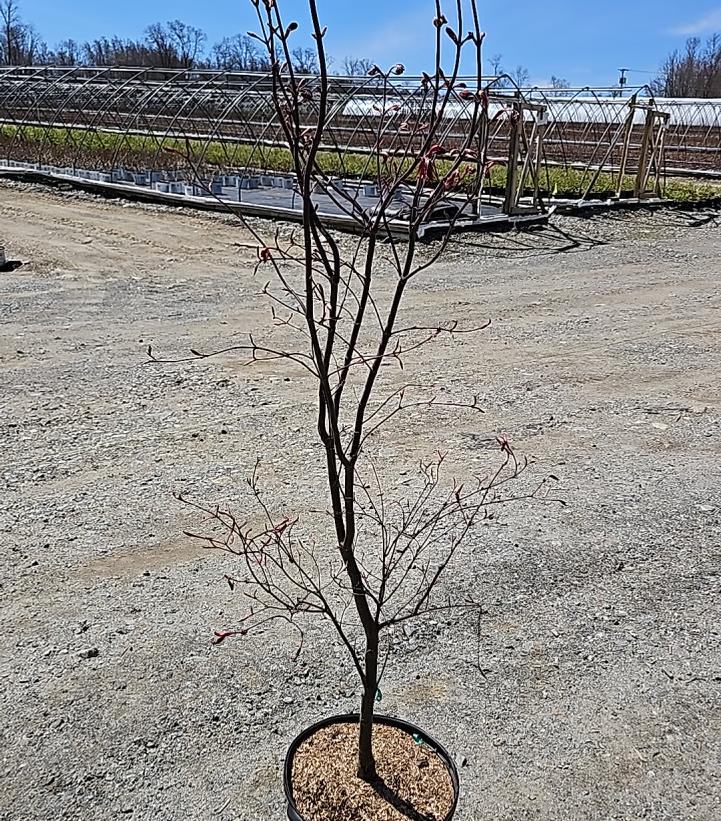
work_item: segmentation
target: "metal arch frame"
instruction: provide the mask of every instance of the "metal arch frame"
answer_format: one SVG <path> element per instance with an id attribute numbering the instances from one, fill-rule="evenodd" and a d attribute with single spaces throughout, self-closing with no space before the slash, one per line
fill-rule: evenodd
<path id="1" fill-rule="evenodd" d="M 173 117 L 168 126 L 156 151 L 155 158 L 156 160 L 162 148 L 162 142 L 171 138 L 171 130 L 184 110 L 186 105 L 191 101 L 192 101 L 195 95 L 199 96 L 199 92 L 205 90 L 210 83 L 212 83 L 215 78 L 211 78 L 201 85 L 199 89 L 193 89 L 194 93 L 188 96 L 185 103 L 183 103 Z M 201 102 L 198 101 L 191 110 L 196 111 Z M 175 136 L 171 139 L 177 139 Z"/>
<path id="2" fill-rule="evenodd" d="M 592 172 L 606 169 L 613 177 L 615 173 L 612 152 L 618 138 L 610 136 L 614 126 L 622 127 L 625 121 L 625 117 L 616 122 L 614 118 L 608 116 L 609 100 L 601 98 L 596 90 L 588 88 L 572 92 L 570 96 L 561 98 L 547 94 L 545 90 L 536 89 L 533 93 L 541 96 L 553 116 L 548 125 L 544 146 L 559 145 L 561 150 L 561 164 L 569 168 L 583 165 L 583 174 L 580 181 L 582 187 L 590 174 L 594 178 L 585 191 L 584 198 L 590 194 L 599 175 Z M 582 120 L 583 126 L 582 133 L 572 139 L 565 134 L 572 125 L 578 125 L 579 121 L 566 119 L 562 115 L 571 107 L 584 107 L 588 105 L 596 106 L 606 119 L 598 118 L 594 120 L 589 118 Z M 592 149 L 590 157 L 583 163 L 576 163 L 565 154 L 567 145 L 587 145 Z M 605 125 L 605 129 L 594 141 L 587 138 L 593 125 Z M 606 153 L 600 163 L 595 162 L 599 152 L 606 147 Z M 627 100 L 615 104 L 618 108 L 625 107 Z M 546 162 L 547 176 L 550 163 Z M 563 103 L 559 113 L 558 103 Z M 584 96 L 590 94 L 591 100 Z"/>
<path id="3" fill-rule="evenodd" d="M 71 102 L 76 99 L 79 95 L 86 90 L 88 86 L 98 81 L 98 76 L 88 77 L 84 82 L 79 83 L 73 92 L 68 96 L 67 101 Z M 82 132 L 83 135 L 79 149 L 82 150 L 88 134 L 94 130 L 94 125 L 101 113 L 99 109 L 94 119 L 90 124 L 90 128 L 86 131 Z M 45 130 L 46 138 L 52 129 L 57 128 L 57 114 L 56 119 L 50 121 Z M 112 71 L 112 67 L 108 67 L 105 71 L 100 74 L 100 79 L 109 72 Z"/>
<path id="4" fill-rule="evenodd" d="M 36 100 L 37 120 L 38 124 L 41 120 L 40 115 L 41 107 L 40 105 L 44 100 L 48 96 L 69 77 L 73 76 L 76 72 L 75 67 L 70 67 L 59 77 L 50 83 L 42 94 Z M 42 162 L 44 152 L 44 148 L 47 142 L 49 133 L 54 124 L 49 125 L 45 124 L 38 126 L 43 129 L 43 137 L 40 144 L 40 151 L 39 158 Z M 56 117 L 58 112 L 56 108 Z"/>
<path id="5" fill-rule="evenodd" d="M 215 119 L 215 125 L 208 133 L 204 148 L 201 154 L 201 161 L 204 159 L 211 145 L 217 136 L 222 136 L 221 129 L 226 122 L 229 114 L 241 104 L 252 98 L 253 93 L 263 80 L 260 76 L 255 82 L 250 84 L 244 91 L 243 95 L 238 97 L 232 98 L 224 106 Z M 270 128 L 273 120 L 269 119 L 260 135 L 260 140 L 256 142 L 256 146 L 260 145 L 266 129 Z M 258 101 L 255 105 L 254 111 L 252 117 L 263 105 L 262 99 L 258 95 Z M 227 141 L 221 139 L 217 141 L 223 146 L 226 156 L 228 160 Z M 229 161 L 228 165 L 232 165 Z"/>
<path id="6" fill-rule="evenodd" d="M 185 138 L 198 143 L 199 164 L 206 164 L 213 148 L 221 145 L 226 166 L 250 169 L 257 155 L 262 167 L 266 148 L 285 147 L 275 113 L 265 100 L 270 88 L 269 75 L 210 70 L 164 70 L 124 67 L 16 67 L 0 69 L 0 129 L 4 120 L 14 129 L 9 141 L 11 154 L 35 124 L 43 130 L 37 149 L 40 161 L 44 160 L 54 129 L 65 127 L 69 133 L 68 150 L 83 152 L 91 142 L 91 132 L 119 133 L 110 161 L 113 166 L 122 161 L 125 150 L 132 156 L 131 133 L 146 137 L 155 163 L 167 144 Z M 541 169 L 545 167 L 547 185 L 550 189 L 550 168 L 555 165 L 582 170 L 581 185 L 592 179 L 583 196 L 590 196 L 601 171 L 619 177 L 619 193 L 630 152 L 633 161 L 644 146 L 630 137 L 644 134 L 640 123 L 621 121 L 615 134 L 616 113 L 632 104 L 628 100 L 654 99 L 649 87 L 638 86 L 631 98 L 610 98 L 611 89 L 571 89 L 562 91 L 541 88 L 523 89 L 511 86 L 516 102 L 529 107 L 541 100 L 549 110 L 548 122 L 541 128 L 535 118 L 525 119 L 518 135 L 525 154 L 517 164 L 521 191 L 529 173 L 533 183 L 533 199 L 538 200 Z M 342 174 L 364 167 L 349 160 L 366 155 L 365 168 L 370 168 L 374 147 L 368 142 L 375 116 L 370 109 L 353 117 L 348 110 L 353 101 L 380 100 L 379 87 L 368 77 L 332 79 L 332 103 L 327 113 L 328 142 L 324 149 L 337 157 Z M 699 156 L 699 162 L 717 163 L 721 174 L 721 104 L 708 103 L 708 120 L 696 124 L 698 108 L 686 108 L 681 101 L 658 100 L 658 110 L 671 109 L 672 123 L 663 131 L 665 152 L 679 156 Z M 382 111 L 384 133 L 392 150 L 403 150 L 403 136 L 396 127 L 403 118 L 418 116 L 423 105 L 420 78 L 402 77 L 387 86 L 387 103 L 399 107 L 393 112 Z M 467 128 L 468 114 L 453 91 L 453 101 L 444 108 L 443 139 L 458 140 Z M 504 149 L 510 138 L 506 124 L 483 118 L 484 141 Z M 628 153 L 620 169 L 613 155 L 620 143 L 617 130 L 629 128 Z M 97 104 L 87 103 L 69 120 L 67 116 L 74 102 L 87 99 L 97 85 Z M 492 78 L 486 88 L 511 104 L 514 98 Z M 575 106 L 588 111 L 581 121 L 571 119 Z M 653 150 L 656 159 L 665 155 L 660 144 Z M 23 106 L 29 115 L 34 109 L 38 117 L 22 116 Z M 239 145 L 251 145 L 253 150 L 240 152 Z M 145 141 L 139 158 L 144 162 Z M 85 133 L 76 139 L 76 128 Z"/>
<path id="7" fill-rule="evenodd" d="M 141 114 L 141 106 L 145 105 L 161 92 L 173 80 L 167 80 L 166 83 L 161 83 L 153 87 L 148 85 L 144 85 L 144 94 L 139 94 L 135 106 L 128 111 L 128 115 L 129 125 L 137 121 Z M 117 144 L 112 159 L 113 166 L 117 164 L 118 159 L 122 146 L 122 142 Z M 147 134 L 157 142 L 157 138 L 151 129 Z M 147 69 L 138 75 L 142 80 L 147 73 Z M 132 130 L 126 130 L 126 136 L 130 136 Z"/>
<path id="8" fill-rule="evenodd" d="M 90 123 L 90 131 L 85 134 L 97 131 L 97 124 L 101 118 L 107 116 L 109 110 L 116 107 L 115 102 L 125 91 L 130 86 L 143 76 L 144 72 L 142 69 L 138 69 L 135 74 L 129 74 L 128 78 L 118 86 L 114 88 L 114 92 L 110 97 L 110 99 L 102 109 L 99 108 L 94 119 Z M 113 154 L 111 165 L 114 165 L 119 148 L 120 147 L 116 147 Z M 84 137 L 83 142 L 85 141 L 86 137 Z"/>
<path id="9" fill-rule="evenodd" d="M 32 68 L 33 75 L 27 76 L 27 69 L 18 67 L 9 73 L 11 77 L 18 76 L 18 82 L 15 94 L 10 96 L 11 105 L 5 104 L 5 110 L 15 125 L 16 131 L 10 146 L 14 146 L 25 133 L 25 129 L 29 126 L 28 122 L 18 122 L 14 115 L 12 105 L 20 96 L 27 85 L 36 79 L 38 75 L 46 74 L 46 67 Z M 48 94 L 54 84 L 52 82 L 44 92 Z M 72 69 L 68 69 L 65 73 L 72 73 Z M 63 78 L 59 77 L 57 83 Z"/>
<path id="10" fill-rule="evenodd" d="M 15 125 L 16 131 L 16 136 L 21 127 L 16 120 L 13 111 L 12 104 L 20 95 L 25 84 L 20 73 L 16 67 L 3 67 L 0 77 L 0 83 L 7 78 L 13 78 L 17 75 L 20 75 L 20 79 L 17 82 L 15 89 L 16 93 L 8 96 L 11 102 L 11 106 L 6 106 L 7 115 Z M 35 69 L 37 75 L 43 69 Z M 0 107 L 0 113 L 3 111 Z"/>

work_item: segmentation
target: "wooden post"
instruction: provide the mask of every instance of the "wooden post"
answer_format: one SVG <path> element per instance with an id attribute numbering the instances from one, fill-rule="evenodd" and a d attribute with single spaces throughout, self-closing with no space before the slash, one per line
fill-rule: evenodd
<path id="1" fill-rule="evenodd" d="M 650 142 L 651 148 L 642 190 L 645 194 L 653 172 L 653 189 L 656 196 L 661 197 L 661 178 L 665 165 L 665 142 L 667 123 L 671 116 L 661 111 L 653 110 L 654 130 Z"/>
<path id="2" fill-rule="evenodd" d="M 634 95 L 629 104 L 629 114 L 626 120 L 624 138 L 624 142 L 620 167 L 619 172 L 619 181 L 617 191 L 617 198 L 621 198 L 623 191 L 623 185 L 626 173 L 630 148 L 630 144 L 635 116 L 636 104 L 636 95 Z"/>
<path id="3" fill-rule="evenodd" d="M 665 154 L 667 126 L 669 117 L 668 116 L 663 119 L 661 124 L 656 157 L 656 170 L 655 189 L 656 193 L 659 198 L 663 197 L 664 192 L 661 185 L 661 179 L 665 169 Z"/>
<path id="4" fill-rule="evenodd" d="M 480 217 L 481 213 L 483 189 L 485 184 L 486 174 L 486 168 L 483 159 L 485 155 L 484 147 L 487 139 L 487 126 L 488 118 L 486 112 L 478 119 L 477 130 L 477 153 L 476 192 L 476 196 L 472 206 L 475 210 L 475 216 Z"/>
<path id="5" fill-rule="evenodd" d="M 519 176 L 516 183 L 518 192 L 517 196 L 516 205 L 520 208 L 520 200 L 525 189 L 527 179 L 529 172 L 532 168 L 531 161 L 533 156 L 532 151 L 532 147 L 535 143 L 537 127 L 535 121 L 533 126 L 530 141 L 527 139 L 525 131 L 525 124 L 522 120 L 520 130 L 520 142 L 519 149 L 523 157 L 523 165 Z"/>
<path id="6" fill-rule="evenodd" d="M 540 204 L 540 177 L 543 154 L 543 146 L 546 127 L 546 116 L 545 111 L 540 116 L 538 120 L 535 149 L 535 158 L 533 174 L 534 174 L 534 205 L 537 209 Z"/>
<path id="7" fill-rule="evenodd" d="M 503 212 L 507 215 L 513 215 L 517 208 L 518 194 L 517 189 L 519 150 L 519 130 L 522 125 L 523 110 L 519 102 L 514 102 L 509 145 L 506 189 L 503 207 Z"/>
<path id="8" fill-rule="evenodd" d="M 649 162 L 648 153 L 650 143 L 652 139 L 655 120 L 655 114 L 652 108 L 646 109 L 646 117 L 643 134 L 636 178 L 634 189 L 634 195 L 637 199 L 641 199 L 645 192 L 648 179 Z"/>

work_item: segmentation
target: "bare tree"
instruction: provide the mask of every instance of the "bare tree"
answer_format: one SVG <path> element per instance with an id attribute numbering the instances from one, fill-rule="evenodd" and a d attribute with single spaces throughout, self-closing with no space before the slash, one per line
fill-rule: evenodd
<path id="1" fill-rule="evenodd" d="M 145 40 L 151 59 L 155 58 L 153 64 L 161 67 L 176 68 L 178 64 L 178 57 L 174 42 L 170 32 L 164 24 L 160 23 L 153 23 L 146 28 L 145 33 Z"/>
<path id="2" fill-rule="evenodd" d="M 207 38 L 205 33 L 200 29 L 176 19 L 167 23 L 168 31 L 175 50 L 180 67 L 187 68 L 194 67 L 203 50 Z"/>
<path id="3" fill-rule="evenodd" d="M 513 71 L 507 71 L 503 66 L 503 58 L 501 54 L 497 53 L 490 56 L 488 59 L 491 75 L 496 78 L 494 85 L 497 88 L 506 88 L 514 85 L 521 88 L 527 86 L 529 81 L 530 76 L 528 71 L 524 66 L 518 65 Z"/>
<path id="4" fill-rule="evenodd" d="M 505 72 L 502 66 L 502 54 L 497 53 L 490 56 L 488 60 L 490 69 L 492 76 L 499 77 Z"/>
<path id="5" fill-rule="evenodd" d="M 3 29 L 2 63 L 11 65 L 15 63 L 17 31 L 23 26 L 19 13 L 19 4 L 14 0 L 3 0 L 0 3 L 0 19 Z"/>
<path id="6" fill-rule="evenodd" d="M 103 66 L 144 66 L 175 69 L 192 68 L 199 62 L 206 35 L 200 30 L 177 20 L 165 24 L 155 23 L 146 28 L 144 41 L 138 41 L 114 37 L 110 38 L 102 37 L 86 43 L 80 48 L 71 40 L 61 44 L 56 52 L 56 62 L 71 65 L 83 62 L 90 65 Z M 76 62 L 64 62 L 69 60 Z"/>
<path id="7" fill-rule="evenodd" d="M 653 89 L 659 96 L 674 97 L 697 97 L 702 98 L 721 97 L 721 34 L 713 34 L 703 46 L 699 38 L 688 38 L 683 52 L 675 51 L 664 61 L 659 75 L 653 83 Z"/>
<path id="8" fill-rule="evenodd" d="M 222 70 L 259 72 L 270 71 L 270 66 L 266 55 L 262 54 L 256 42 L 247 35 L 238 34 L 231 37 L 227 37 L 215 44 L 212 50 L 214 67 Z"/>
<path id="9" fill-rule="evenodd" d="M 102 37 L 83 44 L 81 51 L 83 62 L 89 65 L 98 66 L 160 66 L 158 55 L 150 49 L 146 43 L 137 41 Z"/>
<path id="10" fill-rule="evenodd" d="M 68 39 L 58 44 L 54 52 L 52 62 L 57 65 L 62 66 L 75 66 L 80 64 L 82 60 L 82 51 L 80 45 L 72 39 Z"/>
<path id="11" fill-rule="evenodd" d="M 295 72 L 299 74 L 315 74 L 319 73 L 318 55 L 313 49 L 305 47 L 297 47 L 290 52 L 289 59 Z"/>
<path id="12" fill-rule="evenodd" d="M 313 377 L 317 401 L 315 429 L 322 445 L 327 511 L 307 520 L 277 508 L 263 493 L 258 462 L 248 484 L 262 521 L 254 526 L 231 509 L 180 498 L 202 512 L 209 523 L 205 533 L 188 533 L 211 548 L 239 557 L 240 569 L 225 578 L 247 601 L 248 609 L 234 629 L 216 632 L 218 644 L 231 636 L 251 634 L 278 619 L 296 629 L 302 649 L 305 619 L 315 615 L 329 620 L 348 652 L 361 681 L 358 774 L 369 782 L 377 777 L 372 741 L 375 702 L 388 657 L 389 635 L 410 620 L 458 607 L 480 617 L 481 602 L 458 592 L 460 585 L 443 586 L 448 571 L 461 573 L 473 559 L 460 548 L 469 532 L 511 498 L 543 496 L 547 480 L 516 492 L 515 482 L 525 469 L 504 437 L 499 438 L 500 462 L 488 473 L 457 482 L 444 478 L 444 455 L 423 462 L 415 488 L 395 498 L 372 454 L 376 435 L 410 411 L 482 413 L 477 397 L 453 397 L 410 382 L 395 389 L 383 388 L 385 373 L 439 338 L 478 332 L 451 319 L 424 326 L 405 314 L 404 297 L 415 278 L 438 259 L 474 193 L 449 196 L 461 181 L 487 167 L 488 94 L 483 85 L 481 62 L 482 35 L 476 0 L 470 0 L 470 19 L 465 19 L 460 2 L 452 25 L 435 0 L 435 56 L 431 73 L 425 73 L 411 105 L 375 105 L 366 125 L 374 131 L 374 146 L 358 176 L 373 181 L 381 193 L 377 208 L 362 207 L 356 195 L 327 172 L 328 152 L 340 167 L 345 157 L 328 124 L 331 100 L 325 37 L 315 0 L 309 0 L 318 76 L 301 76 L 311 61 L 294 59 L 293 36 L 298 24 L 285 22 L 277 2 L 251 0 L 257 11 L 259 30 L 255 36 L 269 56 L 275 117 L 290 156 L 303 217 L 300 236 L 264 238 L 251 223 L 245 223 L 258 255 L 257 271 L 268 270 L 270 278 L 262 292 L 270 302 L 274 326 L 298 344 L 256 340 L 254 335 L 221 351 L 191 352 L 190 362 L 228 353 L 242 354 L 247 364 L 283 360 Z M 321 193 L 354 223 L 359 236 L 354 243 L 336 238 L 315 198 Z M 438 243 L 420 259 L 418 253 L 420 229 L 441 209 L 447 214 Z M 386 70 L 374 65 L 370 71 L 380 85 L 378 100 L 395 100 L 394 83 L 405 71 L 400 63 Z M 446 112 L 462 107 L 469 122 L 465 138 L 447 144 Z M 459 80 L 464 53 L 469 51 L 476 71 L 472 82 Z M 383 294 L 390 270 L 391 296 Z M 203 174 L 187 155 L 199 181 Z"/>
<path id="13" fill-rule="evenodd" d="M 23 22 L 20 16 L 19 3 L 15 0 L 0 0 L 0 24 L 2 28 L 2 39 L 0 43 L 0 63 L 11 65 L 29 65 L 40 59 L 45 60 L 47 53 L 47 47 L 37 33 L 32 25 Z"/>
<path id="14" fill-rule="evenodd" d="M 166 24 L 158 23 L 151 24 L 145 31 L 145 40 L 152 65 L 164 68 L 193 68 L 201 52 L 206 39 L 204 32 L 179 20 L 173 20 Z"/>
<path id="15" fill-rule="evenodd" d="M 373 62 L 367 58 L 356 58 L 348 56 L 344 58 L 342 66 L 343 74 L 350 77 L 357 76 L 364 76 L 368 75 L 373 66 Z"/>
<path id="16" fill-rule="evenodd" d="M 570 85 L 567 80 L 557 77 L 555 75 L 551 77 L 551 87 L 556 90 L 566 90 L 570 88 Z"/>
<path id="17" fill-rule="evenodd" d="M 521 88 L 527 87 L 530 79 L 530 74 L 528 70 L 525 66 L 519 64 L 513 70 L 509 72 L 509 75 L 515 85 Z"/>

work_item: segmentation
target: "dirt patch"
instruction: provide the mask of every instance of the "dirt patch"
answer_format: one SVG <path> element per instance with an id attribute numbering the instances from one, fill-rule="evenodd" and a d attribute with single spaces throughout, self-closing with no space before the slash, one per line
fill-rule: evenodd
<path id="1" fill-rule="evenodd" d="M 202 548 L 197 542 L 186 539 L 182 541 L 178 540 L 172 543 L 133 548 L 127 552 L 123 551 L 104 556 L 94 560 L 79 571 L 89 579 L 96 577 L 135 577 L 140 573 L 149 574 L 182 564 L 188 564 L 194 561 L 209 559 L 209 551 Z"/>

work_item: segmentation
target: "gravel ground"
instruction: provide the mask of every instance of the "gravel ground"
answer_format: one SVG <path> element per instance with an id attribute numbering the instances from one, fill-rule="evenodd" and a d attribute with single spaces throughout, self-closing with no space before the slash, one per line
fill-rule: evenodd
<path id="1" fill-rule="evenodd" d="M 282 819 L 281 765 L 287 744 L 308 722 L 358 706 L 358 687 L 340 646 L 320 627 L 310 627 L 303 655 L 293 664 L 295 637 L 282 631 L 211 647 L 212 630 L 231 627 L 241 604 L 221 579 L 232 567 L 223 555 L 205 553 L 181 533 L 198 521 L 173 499 L 173 491 L 244 505 L 243 481 L 261 454 L 264 480 L 284 508 L 302 513 L 317 501 L 321 478 L 311 429 L 313 393 L 307 378 L 281 364 L 250 371 L 232 357 L 197 365 L 148 366 L 145 347 L 174 356 L 268 326 L 241 230 L 218 218 L 0 182 L 0 241 L 23 266 L 2 276 L 0 526 L 5 547 L 0 556 L 1 819 Z M 480 393 L 486 413 L 481 419 L 409 418 L 378 445 L 389 477 L 400 486 L 418 459 L 442 445 L 453 465 L 477 467 L 496 463 L 488 443 L 501 431 L 535 461 L 534 471 L 557 473 L 566 508 L 534 504 L 508 507 L 498 521 L 473 533 L 466 572 L 446 583 L 481 597 L 487 606 L 479 648 L 475 626 L 462 616 L 427 622 L 398 637 L 381 708 L 427 728 L 462 761 L 459 819 L 482 821 L 530 819 L 680 819 L 716 821 L 721 817 L 721 473 L 721 235 L 717 214 L 643 213 L 560 220 L 541 232 L 465 238 L 413 285 L 405 306 L 415 321 L 493 319 L 481 335 L 443 341 L 408 363 L 413 377 L 458 393 Z"/>

